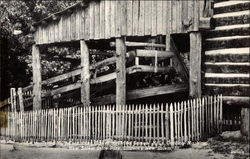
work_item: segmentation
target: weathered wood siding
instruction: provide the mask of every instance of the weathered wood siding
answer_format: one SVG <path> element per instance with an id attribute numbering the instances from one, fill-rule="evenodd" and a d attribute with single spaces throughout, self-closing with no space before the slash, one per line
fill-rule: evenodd
<path id="1" fill-rule="evenodd" d="M 140 36 L 151 35 L 149 36 L 164 35 L 174 33 L 185 33 L 185 32 L 198 30 L 199 21 L 199 17 L 203 15 L 204 1 L 198 0 L 188 0 L 184 1 L 180 0 L 162 0 L 152 1 L 138 0 L 118 1 L 102 0 L 100 1 L 90 1 L 87 8 L 79 8 L 60 16 L 58 20 L 51 21 L 37 27 L 37 30 L 35 34 L 35 40 L 37 44 L 44 44 L 58 42 L 63 42 L 83 39 L 87 40 L 98 39 L 108 39 L 114 37 L 120 37 L 121 35 L 128 36 Z M 190 24 L 190 26 L 184 26 L 184 24 Z"/>

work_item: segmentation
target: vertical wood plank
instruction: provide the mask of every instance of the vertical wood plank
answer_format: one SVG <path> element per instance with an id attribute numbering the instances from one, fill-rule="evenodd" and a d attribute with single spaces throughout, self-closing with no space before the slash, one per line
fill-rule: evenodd
<path id="1" fill-rule="evenodd" d="M 104 39 L 105 37 L 105 3 L 107 2 L 103 1 L 101 1 L 99 2 L 100 8 L 99 6 L 100 10 L 100 24 L 99 22 L 100 26 L 100 33 L 99 37 L 100 39 Z"/>
<path id="2" fill-rule="evenodd" d="M 173 105 L 174 106 L 173 110 L 174 108 L 174 126 L 175 134 L 174 138 L 175 136 L 175 141 L 178 141 L 178 129 L 179 131 L 178 126 L 179 122 L 178 121 L 178 109 L 176 101 Z"/>
<path id="3" fill-rule="evenodd" d="M 127 36 L 131 36 L 133 32 L 133 0 L 128 0 L 127 3 Z"/>
<path id="4" fill-rule="evenodd" d="M 157 104 L 157 146 L 160 142 L 160 106 L 161 105 Z"/>
<path id="5" fill-rule="evenodd" d="M 115 37 L 116 33 L 115 29 L 116 25 L 115 26 L 116 20 L 116 16 L 115 18 L 116 12 L 116 1 L 110 1 L 111 3 L 111 10 L 110 11 L 111 15 L 110 13 L 111 19 L 111 28 L 110 26 L 111 35 L 109 36 L 114 37 Z"/>
<path id="6" fill-rule="evenodd" d="M 222 99 L 222 95 L 220 95 L 220 118 L 219 116 L 220 120 L 220 134 L 222 131 L 223 126 L 222 128 L 223 125 L 223 118 L 222 114 L 223 112 Z"/>
<path id="7" fill-rule="evenodd" d="M 170 115 L 169 106 L 170 105 L 166 104 L 165 119 L 165 125 L 166 137 L 166 141 L 167 145 L 170 138 L 170 133 L 171 125 L 169 124 L 170 122 Z"/>
<path id="8" fill-rule="evenodd" d="M 194 31 L 198 31 L 199 27 L 200 12 L 199 10 L 200 10 L 199 6 L 200 8 L 199 4 L 199 0 L 194 0 L 194 14 L 193 21 L 194 27 Z"/>
<path id="9" fill-rule="evenodd" d="M 153 141 L 155 144 L 156 140 L 156 134 L 157 136 L 156 131 L 156 106 L 154 103 L 153 108 L 153 112 L 152 110 L 153 118 L 153 126 L 152 124 L 153 130 Z"/>
<path id="10" fill-rule="evenodd" d="M 131 119 L 132 117 L 131 122 L 132 127 L 131 127 L 132 129 L 131 132 L 132 130 L 131 135 L 132 136 L 131 139 L 134 140 L 134 138 L 136 129 L 135 125 L 134 118 L 135 111 L 134 104 L 132 104 L 131 117 L 132 115 Z"/>
<path id="11" fill-rule="evenodd" d="M 163 32 L 163 3 L 162 2 L 164 1 L 160 0 L 158 0 L 156 1 L 157 13 L 157 26 L 156 24 L 157 28 L 157 35 L 161 35 Z"/>
<path id="12" fill-rule="evenodd" d="M 162 143 L 164 143 L 165 136 L 164 133 L 164 111 L 163 104 L 161 104 L 161 110 L 160 108 L 161 116 L 161 133 Z"/>
<path id="13" fill-rule="evenodd" d="M 148 106 L 146 103 L 145 108 L 145 142 L 148 142 Z"/>
<path id="14" fill-rule="evenodd" d="M 173 146 L 174 146 L 174 126 L 173 111 L 173 105 L 171 102 L 170 107 L 170 145 Z"/>
<path id="15" fill-rule="evenodd" d="M 122 19 L 121 14 L 121 5 L 122 1 L 114 1 L 115 3 L 115 14 L 116 12 L 115 17 L 115 37 L 120 37 L 121 35 L 121 22 L 124 17 Z"/>
<path id="16" fill-rule="evenodd" d="M 133 34 L 134 36 L 138 35 L 138 32 L 139 28 L 138 30 L 139 23 L 138 25 L 139 19 L 139 15 L 138 17 L 139 13 L 139 2 L 141 2 L 137 0 L 133 0 Z"/>
<path id="17" fill-rule="evenodd" d="M 157 1 L 152 1 L 152 28 L 151 26 L 152 30 L 152 36 L 156 36 L 157 32 Z"/>
<path id="18" fill-rule="evenodd" d="M 167 1 L 167 11 L 166 9 L 167 15 L 167 21 L 166 19 L 167 23 L 166 28 L 167 29 L 166 32 L 166 49 L 167 51 L 170 50 L 170 36 L 172 32 L 172 14 L 171 10 L 172 6 L 172 0 L 168 0 L 170 1 Z"/>
<path id="19" fill-rule="evenodd" d="M 113 129 L 112 135 L 112 139 L 114 139 L 116 131 L 115 130 L 116 126 L 117 127 L 115 124 L 115 107 L 113 104 L 112 109 L 112 131 Z"/>
<path id="20" fill-rule="evenodd" d="M 105 37 L 106 39 L 110 37 L 110 33 L 111 25 L 112 21 L 110 20 L 112 20 L 111 17 L 111 4 L 112 2 L 108 0 L 104 1 L 105 3 Z"/>
<path id="21" fill-rule="evenodd" d="M 140 143 L 142 135 L 141 133 L 141 129 L 142 125 L 141 126 L 142 121 L 141 114 L 141 104 L 139 104 L 138 117 L 139 115 L 138 122 L 138 140 Z"/>
<path id="22" fill-rule="evenodd" d="M 187 101 L 184 101 L 184 142 L 187 142 L 188 141 L 187 136 L 188 138 L 187 129 L 187 122 L 188 124 L 187 113 L 188 109 L 187 108 Z"/>
<path id="23" fill-rule="evenodd" d="M 84 9 L 85 12 L 84 13 L 85 17 L 84 22 L 84 30 L 85 30 L 83 39 L 88 40 L 90 37 L 90 7 L 88 7 Z"/>
<path id="24" fill-rule="evenodd" d="M 181 107 L 181 121 L 180 125 L 181 129 L 181 142 L 184 143 L 184 139 L 185 135 L 183 135 L 184 129 L 184 124 L 185 126 L 184 122 L 185 123 L 183 120 L 184 112 L 185 114 L 184 108 L 184 104 L 182 101 L 180 105 Z"/>
<path id="25" fill-rule="evenodd" d="M 152 124 L 153 126 L 152 121 L 152 114 L 153 116 L 152 110 L 153 112 L 152 108 L 152 104 L 150 104 L 149 107 L 149 141 L 151 144 L 152 140 Z"/>
<path id="26" fill-rule="evenodd" d="M 168 27 L 167 28 L 168 24 L 169 21 L 167 21 L 167 15 L 168 17 L 167 12 L 168 7 L 167 4 L 168 6 L 168 1 L 164 1 L 164 0 L 162 2 L 162 13 L 163 11 L 162 15 L 163 13 L 162 18 L 162 34 L 165 35 L 166 35 Z"/>
<path id="27" fill-rule="evenodd" d="M 127 12 L 127 3 L 129 2 L 125 1 L 120 1 L 120 5 L 119 7 L 121 11 L 120 12 L 120 20 L 121 18 L 120 23 L 120 34 L 118 35 L 125 36 L 127 35 L 127 19 L 128 21 Z"/>
<path id="28" fill-rule="evenodd" d="M 137 116 L 138 112 L 138 106 L 136 103 L 135 108 L 135 123 L 134 121 L 135 127 L 134 125 L 135 129 L 135 137 L 134 141 L 137 141 L 138 137 L 138 120 Z"/>
<path id="29" fill-rule="evenodd" d="M 100 23 L 100 5 L 101 1 L 97 1 L 93 4 L 95 4 L 94 9 L 94 18 L 95 16 L 94 20 L 95 21 L 94 23 L 94 27 L 93 25 L 94 29 L 94 39 L 99 39 L 100 37 L 100 26 L 101 28 Z M 102 27 L 104 27 L 103 25 Z"/>
<path id="30" fill-rule="evenodd" d="M 178 111 L 177 109 L 178 118 L 177 116 L 178 120 L 177 118 L 178 124 L 177 122 L 178 128 L 178 141 L 181 142 L 181 126 L 182 128 L 181 123 L 181 106 L 179 102 L 177 103 Z"/>
<path id="31" fill-rule="evenodd" d="M 144 0 L 140 0 L 139 3 L 139 22 L 138 26 L 139 24 L 139 29 L 138 34 L 139 36 L 143 36 L 144 34 L 144 24 L 145 18 L 144 20 L 145 16 L 144 18 L 145 13 L 144 15 L 145 10 L 144 5 L 145 7 L 144 3 L 145 5 L 144 1 L 145 2 Z"/>
<path id="32" fill-rule="evenodd" d="M 171 33 L 177 33 L 176 27 L 177 25 L 177 20 L 176 22 L 177 18 L 177 1 L 173 0 L 172 2 L 171 0 L 171 5 L 172 9 L 171 7 L 172 12 L 170 13 L 172 13 L 171 16 L 172 14 L 171 21 L 172 19 L 171 28 Z"/>
<path id="33" fill-rule="evenodd" d="M 90 22 L 90 30 L 89 28 L 90 34 L 90 39 L 94 39 L 95 31 L 95 15 L 94 11 L 95 13 L 95 8 L 96 2 L 95 1 L 91 1 L 89 4 L 89 10 L 90 14 L 89 18 Z"/>

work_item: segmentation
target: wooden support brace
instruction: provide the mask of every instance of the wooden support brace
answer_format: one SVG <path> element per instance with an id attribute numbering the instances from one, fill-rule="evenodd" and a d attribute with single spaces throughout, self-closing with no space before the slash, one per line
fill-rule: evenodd
<path id="1" fill-rule="evenodd" d="M 201 60 L 202 44 L 202 40 L 201 33 L 199 32 L 191 32 L 190 35 L 190 67 L 189 84 L 190 88 L 189 95 L 192 97 L 200 97 L 201 95 Z"/>
<path id="2" fill-rule="evenodd" d="M 42 105 L 41 104 L 42 100 L 41 99 L 41 81 L 42 83 L 41 75 L 41 71 L 40 54 L 39 48 L 38 46 L 34 44 L 32 47 L 32 61 L 33 77 L 33 106 L 33 110 L 37 110 L 41 109 Z"/>
<path id="3" fill-rule="evenodd" d="M 81 59 L 81 64 L 82 68 L 81 79 L 82 83 L 81 88 L 81 101 L 83 104 L 83 106 L 89 106 L 90 104 L 90 70 L 89 72 L 90 68 L 89 55 L 89 50 L 87 45 L 85 41 L 83 40 L 80 41 Z"/>

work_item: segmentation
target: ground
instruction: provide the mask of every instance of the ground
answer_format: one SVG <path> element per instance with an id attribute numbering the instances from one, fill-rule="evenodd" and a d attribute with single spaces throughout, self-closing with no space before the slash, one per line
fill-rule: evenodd
<path id="1" fill-rule="evenodd" d="M 127 151 L 121 150 L 117 151 L 122 159 L 134 159 L 132 158 L 141 159 L 197 159 L 249 159 L 249 143 L 245 141 L 241 141 L 228 139 L 226 141 L 223 137 L 219 136 L 214 138 L 210 138 L 207 142 L 194 143 L 184 148 L 177 148 L 171 151 L 170 150 L 160 151 L 134 151 Z M 58 158 L 61 159 L 96 159 L 113 158 L 108 155 L 100 157 L 101 149 L 88 148 L 84 147 L 70 146 L 47 146 L 45 147 L 38 144 L 32 146 L 32 143 L 29 144 L 25 143 L 24 144 L 1 141 L 0 148 L 0 158 L 3 159 L 45 159 L 43 158 L 50 159 Z"/>

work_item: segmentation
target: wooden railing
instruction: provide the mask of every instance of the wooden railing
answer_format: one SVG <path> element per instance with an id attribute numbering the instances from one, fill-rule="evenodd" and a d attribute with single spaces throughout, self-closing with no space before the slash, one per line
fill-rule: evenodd
<path id="1" fill-rule="evenodd" d="M 7 122 L 7 127 L 1 128 L 1 136 L 7 139 L 26 141 L 66 141 L 78 143 L 82 143 L 98 141 L 98 143 L 103 143 L 107 140 L 118 141 L 122 142 L 124 146 L 133 146 L 146 145 L 151 146 L 178 145 L 183 144 L 189 141 L 199 141 L 220 133 L 222 132 L 222 96 L 219 95 L 187 100 L 180 102 L 165 104 L 141 104 L 121 106 L 107 105 L 83 107 L 75 107 L 55 109 L 47 109 L 35 111 L 21 112 L 13 112 L 6 114 Z"/>

